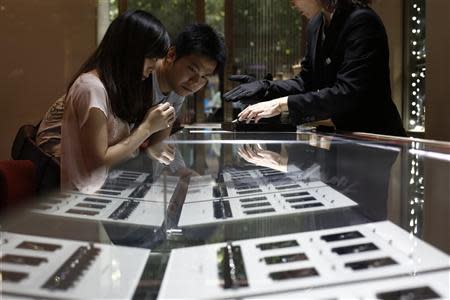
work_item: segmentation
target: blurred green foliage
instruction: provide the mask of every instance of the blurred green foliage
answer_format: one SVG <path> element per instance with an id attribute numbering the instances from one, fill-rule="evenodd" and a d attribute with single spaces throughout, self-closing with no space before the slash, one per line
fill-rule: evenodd
<path id="1" fill-rule="evenodd" d="M 251 73 L 259 77 L 263 76 L 265 72 L 278 73 L 289 73 L 291 65 L 297 63 L 300 59 L 300 43 L 302 20 L 300 16 L 291 6 L 290 1 L 286 0 L 235 0 L 233 10 L 235 57 L 235 70 L 247 73 Z M 128 0 L 128 9 L 140 9 L 150 12 L 164 23 L 172 38 L 188 24 L 196 22 L 195 13 L 195 0 Z M 219 32 L 224 34 L 225 0 L 205 0 L 205 21 Z M 110 17 L 114 18 L 118 13 L 118 0 L 110 0 Z"/>

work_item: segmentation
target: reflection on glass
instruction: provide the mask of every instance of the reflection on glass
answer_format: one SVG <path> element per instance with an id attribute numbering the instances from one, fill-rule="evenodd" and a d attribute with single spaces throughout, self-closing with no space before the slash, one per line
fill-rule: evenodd
<path id="1" fill-rule="evenodd" d="M 421 237 L 423 233 L 423 211 L 425 200 L 424 164 L 423 158 L 416 154 L 414 155 L 408 155 L 407 163 L 408 165 L 408 176 L 409 180 L 408 184 L 407 193 L 409 201 L 406 210 L 408 218 L 404 221 L 407 222 L 410 232 L 417 236 Z M 412 148 L 420 151 L 423 146 L 420 142 L 412 142 Z"/>
<path id="2" fill-rule="evenodd" d="M 67 249 L 67 241 L 74 239 L 100 239 L 103 245 L 93 244 L 96 249 L 108 244 L 126 245 L 126 257 L 131 260 L 131 246 L 151 249 L 155 258 L 148 260 L 135 296 L 158 295 L 163 279 L 173 283 L 166 265 L 169 257 L 184 266 L 190 263 L 189 278 L 203 278 L 194 273 L 214 274 L 214 290 L 219 293 L 247 291 L 255 288 L 254 265 L 266 269 L 258 274 L 278 292 L 280 284 L 296 283 L 295 288 L 303 289 L 302 283 L 323 279 L 325 270 L 340 280 L 342 268 L 353 278 L 381 271 L 386 274 L 392 270 L 407 270 L 418 279 L 428 267 L 437 260 L 435 268 L 448 261 L 448 256 L 425 247 L 420 238 L 426 236 L 423 194 L 425 175 L 422 171 L 430 158 L 409 150 L 430 150 L 415 142 L 402 149 L 396 145 L 386 146 L 379 142 L 355 143 L 335 137 L 322 140 L 322 136 L 312 135 L 298 140 L 295 134 L 289 143 L 266 141 L 259 135 L 252 135 L 250 144 L 237 135 L 235 140 L 220 141 L 226 136 L 215 133 L 215 140 L 178 144 L 176 139 L 168 142 L 173 159 L 165 163 L 147 151 L 109 171 L 106 177 L 91 194 L 75 191 L 44 195 L 21 222 L 21 230 L 61 236 L 66 239 L 51 240 L 27 236 L 11 243 L 11 236 L 2 236 L 1 249 L 18 247 L 21 253 L 8 250 L 1 257 L 3 279 L 4 284 L 23 284 L 33 273 L 15 270 L 9 266 L 20 265 L 40 268 L 51 263 L 53 257 L 62 257 L 45 278 L 53 289 L 60 290 L 68 286 L 69 278 L 84 278 L 73 268 L 60 269 L 79 247 L 89 248 L 89 243 L 77 244 L 64 256 L 57 256 Z M 449 285 L 433 286 L 429 282 L 442 282 L 442 277 L 429 277 L 423 284 L 405 289 L 394 286 L 371 290 L 372 296 L 389 299 L 408 293 L 423 295 L 441 294 L 441 288 Z M 108 276 L 109 280 L 128 281 L 124 261 L 115 257 L 116 262 Z M 392 192 L 392 178 L 402 184 L 403 194 Z M 401 225 L 406 233 L 391 222 L 389 228 L 375 227 L 387 219 Z M 398 157 L 406 173 L 390 173 L 400 164 L 394 164 Z M 431 227 L 434 234 L 448 238 L 441 228 Z M 187 270 L 172 262 L 176 275 Z M 57 276 L 67 278 L 61 286 L 54 285 Z M 435 163 L 445 169 L 449 162 L 433 159 Z M 54 223 L 65 230 L 48 230 Z M 102 249 L 93 264 L 107 252 Z M 330 265 L 322 269 L 315 260 Z M 207 256 L 201 249 L 210 249 Z M 183 285 L 185 281 L 177 279 L 177 283 Z M 400 274 L 398 278 L 411 279 Z"/>

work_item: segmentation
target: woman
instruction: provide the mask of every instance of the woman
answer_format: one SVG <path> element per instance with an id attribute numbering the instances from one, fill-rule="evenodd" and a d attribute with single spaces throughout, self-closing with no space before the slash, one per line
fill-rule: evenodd
<path id="1" fill-rule="evenodd" d="M 139 146 L 143 142 L 152 134 L 170 126 L 176 117 L 173 107 L 167 103 L 158 105 L 148 110 L 142 123 L 130 133 L 130 125 L 136 122 L 144 107 L 145 97 L 151 95 L 148 89 L 151 85 L 145 82 L 153 70 L 157 59 L 166 56 L 170 43 L 168 34 L 161 22 L 149 13 L 142 11 L 129 11 L 115 19 L 111 24 L 97 49 L 76 74 L 68 87 L 64 103 L 64 113 L 61 132 L 61 180 L 62 188 L 77 188 L 85 192 L 90 192 L 98 189 L 107 173 L 108 167 L 132 156 Z"/>
<path id="2" fill-rule="evenodd" d="M 262 118 L 272 117 L 286 111 L 297 125 L 331 118 L 337 129 L 348 131 L 359 131 L 382 134 L 406 136 L 400 117 L 391 97 L 388 42 L 386 32 L 381 20 L 369 6 L 371 0 L 298 0 L 293 2 L 300 11 L 307 10 L 307 6 L 315 2 L 321 8 L 321 13 L 312 18 L 308 25 L 306 54 L 302 64 L 302 71 L 296 78 L 284 81 L 257 81 L 241 85 L 224 95 L 225 101 L 244 101 L 256 98 L 264 100 L 275 99 L 250 106 L 239 114 L 239 120 L 249 122 L 253 119 L 256 123 Z"/>

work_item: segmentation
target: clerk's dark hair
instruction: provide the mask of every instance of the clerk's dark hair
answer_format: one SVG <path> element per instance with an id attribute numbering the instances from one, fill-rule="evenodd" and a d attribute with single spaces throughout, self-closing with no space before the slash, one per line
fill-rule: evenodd
<path id="1" fill-rule="evenodd" d="M 217 65 L 214 74 L 222 70 L 223 70 L 226 58 L 226 51 L 223 37 L 210 26 L 206 24 L 196 23 L 198 24 L 191 24 L 185 27 L 183 31 L 178 34 L 173 43 L 175 50 L 177 60 L 185 56 L 193 54 L 207 57 L 217 62 Z"/>
<path id="2" fill-rule="evenodd" d="M 362 7 L 366 7 L 371 4 L 372 4 L 372 0 L 320 0 L 325 7 L 335 8 L 341 6 L 345 6 Z"/>
<path id="3" fill-rule="evenodd" d="M 145 97 L 149 94 L 148 88 L 151 84 L 145 81 L 151 81 L 151 76 L 143 82 L 142 75 L 145 58 L 161 58 L 166 55 L 170 44 L 170 38 L 163 24 L 155 17 L 147 12 L 139 10 L 133 10 L 124 13 L 112 21 L 98 47 L 77 72 L 68 87 L 67 94 L 77 78 L 82 74 L 96 69 L 107 92 L 114 115 L 125 121 L 135 122 L 138 116 L 144 108 Z"/>
<path id="4" fill-rule="evenodd" d="M 372 0 L 344 0 L 344 2 L 349 2 L 355 6 L 362 7 L 368 6 L 368 5 L 372 4 Z"/>

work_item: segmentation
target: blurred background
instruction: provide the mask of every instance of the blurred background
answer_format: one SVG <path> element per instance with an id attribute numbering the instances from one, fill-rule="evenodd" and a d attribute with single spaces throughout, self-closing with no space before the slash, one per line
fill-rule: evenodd
<path id="1" fill-rule="evenodd" d="M 289 0 L 58 0 L 0 0 L 0 112 L 0 132 L 2 139 L 0 146 L 0 159 L 9 159 L 11 145 L 18 128 L 25 123 L 37 124 L 51 104 L 60 96 L 64 94 L 67 84 L 75 71 L 99 43 L 108 25 L 119 13 L 128 9 L 143 9 L 157 16 L 174 36 L 187 24 L 195 22 L 206 22 L 224 35 L 228 52 L 228 59 L 224 73 L 217 76 L 202 90 L 187 100 L 183 108 L 182 123 L 224 122 L 232 120 L 233 107 L 239 110 L 239 104 L 224 103 L 221 95 L 232 87 L 232 83 L 225 79 L 231 74 L 250 74 L 260 78 L 268 73 L 272 74 L 275 80 L 293 77 L 300 71 L 299 63 L 303 54 L 307 21 L 293 8 Z M 391 76 L 394 101 L 403 118 L 405 127 L 411 136 L 445 140 L 450 140 L 450 122 L 448 116 L 450 112 L 450 59 L 450 37 L 444 28 L 450 28 L 450 4 L 448 0 L 375 0 L 373 6 L 383 20 L 389 36 L 391 60 Z"/>

